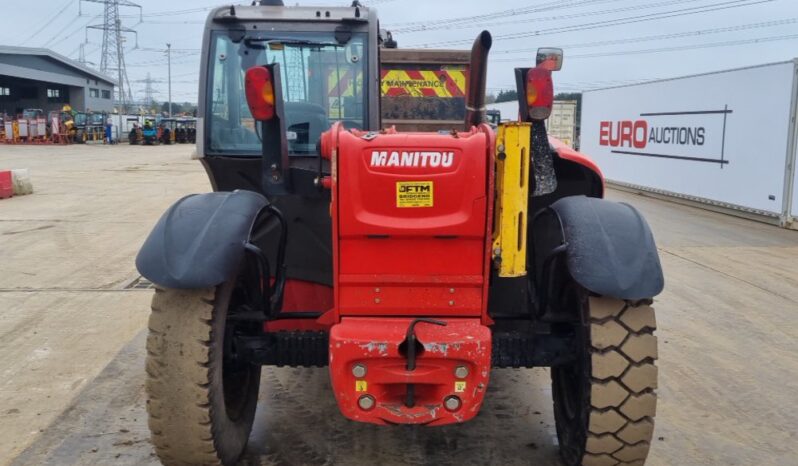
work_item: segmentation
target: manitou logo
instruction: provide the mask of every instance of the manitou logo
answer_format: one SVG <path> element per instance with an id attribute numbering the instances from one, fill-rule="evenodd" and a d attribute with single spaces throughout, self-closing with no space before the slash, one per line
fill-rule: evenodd
<path id="1" fill-rule="evenodd" d="M 441 167 L 447 168 L 452 166 L 454 161 L 454 152 L 420 151 L 373 151 L 371 155 L 370 164 L 371 167 Z"/>

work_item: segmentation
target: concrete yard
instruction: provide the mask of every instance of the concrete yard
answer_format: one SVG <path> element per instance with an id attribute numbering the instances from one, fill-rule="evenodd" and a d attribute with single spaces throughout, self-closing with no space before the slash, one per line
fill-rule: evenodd
<path id="1" fill-rule="evenodd" d="M 112 146 L 0 146 L 0 168 L 29 168 L 36 193 L 0 201 L 0 465 L 158 464 L 148 440 L 143 386 L 146 325 L 151 290 L 128 288 L 138 277 L 132 260 L 152 225 L 173 201 L 186 194 L 211 189 L 199 162 L 190 160 L 191 146 L 144 147 Z M 666 290 L 656 300 L 660 354 L 659 405 L 649 465 L 796 465 L 798 444 L 798 232 L 613 190 L 608 197 L 632 203 L 644 213 L 654 230 L 666 275 Z M 264 369 L 259 408 L 244 465 L 276 465 L 453 464 L 558 465 L 548 374 L 546 370 L 494 370 L 483 411 L 469 424 L 439 428 L 370 426 L 347 421 L 338 413 L 325 369 L 285 369 Z"/>

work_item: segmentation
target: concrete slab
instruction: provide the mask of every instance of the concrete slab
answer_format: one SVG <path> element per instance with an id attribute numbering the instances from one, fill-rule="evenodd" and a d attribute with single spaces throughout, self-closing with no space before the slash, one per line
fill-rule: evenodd
<path id="1" fill-rule="evenodd" d="M 10 271 L 0 278 L 0 309 L 11 309 L 0 316 L 0 464 L 158 464 L 148 440 L 143 393 L 144 324 L 149 291 L 118 291 L 133 275 L 132 258 L 152 223 L 171 202 L 181 195 L 207 189 L 203 171 L 176 148 L 94 148 L 68 156 L 0 146 L 0 165 L 23 160 L 31 168 L 38 191 L 27 207 L 13 206 L 14 217 L 0 200 L 0 254 Z M 798 232 L 612 190 L 608 197 L 636 205 L 650 221 L 657 239 L 666 275 L 666 291 L 656 300 L 660 347 L 660 401 L 654 442 L 648 465 L 790 465 L 798 454 L 798 412 L 794 408 L 798 386 Z M 452 464 L 554 465 L 558 464 L 548 374 L 545 370 L 494 370 L 484 409 L 472 423 L 440 428 L 395 427 L 383 428 L 349 422 L 340 416 L 329 388 L 327 371 L 267 368 L 264 373 L 256 424 L 243 464 L 273 465 L 296 464 Z M 86 177 L 100 179 L 95 187 L 82 185 Z"/>
<path id="2" fill-rule="evenodd" d="M 147 323 L 149 293 L 138 290 L 123 290 L 124 286 L 138 276 L 134 269 L 133 257 L 152 225 L 173 200 L 189 192 L 209 190 L 207 180 L 199 164 L 190 160 L 191 146 L 147 147 L 81 145 L 66 146 L 0 146 L 0 167 L 28 168 L 36 188 L 35 194 L 2 200 L 0 204 L 0 310 L 0 440 L 0 464 L 4 464 L 25 448 L 68 407 L 71 401 Z"/>

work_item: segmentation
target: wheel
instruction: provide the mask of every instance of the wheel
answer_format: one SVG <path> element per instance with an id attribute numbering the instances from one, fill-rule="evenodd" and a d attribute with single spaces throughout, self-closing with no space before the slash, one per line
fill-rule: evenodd
<path id="1" fill-rule="evenodd" d="M 576 362 L 569 365 L 552 368 L 552 387 L 556 428 L 562 460 L 567 466 L 642 465 L 647 457 L 653 433 L 656 408 L 657 369 L 655 362 L 657 355 L 657 340 L 653 333 L 656 327 L 654 309 L 648 304 L 633 305 L 622 300 L 598 297 L 587 297 L 586 292 L 576 293 L 579 307 L 582 311 L 582 325 L 578 327 L 576 334 L 578 356 Z"/>
<path id="2" fill-rule="evenodd" d="M 234 358 L 231 342 L 224 340 L 232 329 L 226 326 L 229 307 L 235 299 L 235 279 L 213 289 L 195 290 L 157 289 L 153 298 L 147 343 L 146 378 L 147 407 L 152 442 L 163 465 L 230 465 L 235 463 L 244 451 L 253 423 L 259 390 L 261 367 Z"/>

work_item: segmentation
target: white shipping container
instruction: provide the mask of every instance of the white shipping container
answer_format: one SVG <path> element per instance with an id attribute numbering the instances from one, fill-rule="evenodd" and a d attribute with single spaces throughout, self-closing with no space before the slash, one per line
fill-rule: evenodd
<path id="1" fill-rule="evenodd" d="M 559 140 L 573 148 L 578 146 L 576 138 L 576 115 L 577 101 L 555 101 L 553 107 L 551 116 L 546 120 L 547 134 Z"/>
<path id="2" fill-rule="evenodd" d="M 580 142 L 582 151 L 595 159 L 608 180 L 637 188 L 776 218 L 785 226 L 791 223 L 798 201 L 792 186 L 797 182 L 795 170 L 796 61 L 785 62 L 584 92 Z"/>
<path id="3" fill-rule="evenodd" d="M 549 135 L 554 137 L 560 140 L 570 147 L 575 147 L 577 137 L 576 132 L 576 101 L 571 101 L 555 100 L 553 104 L 551 116 L 546 121 L 546 125 Z M 505 102 L 488 104 L 485 106 L 489 110 L 498 110 L 501 114 L 501 121 L 518 121 L 518 101 Z"/>
<path id="4" fill-rule="evenodd" d="M 793 161 L 794 170 L 792 189 L 792 196 L 791 213 L 792 221 L 795 222 L 795 219 L 798 219 L 798 167 L 795 166 L 798 160 L 798 156 L 794 156 Z"/>

